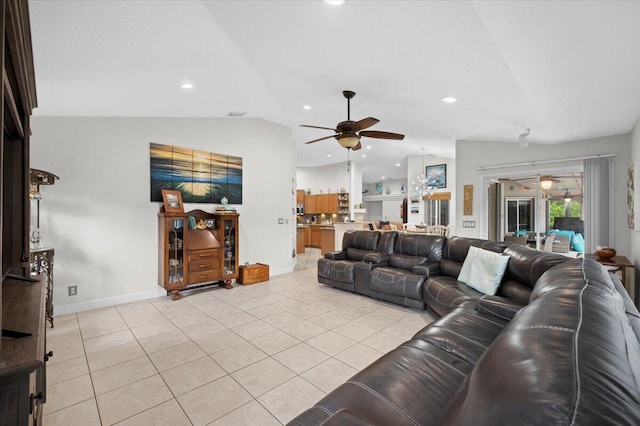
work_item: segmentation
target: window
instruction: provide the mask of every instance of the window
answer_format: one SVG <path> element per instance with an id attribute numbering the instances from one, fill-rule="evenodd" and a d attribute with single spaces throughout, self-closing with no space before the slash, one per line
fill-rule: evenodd
<path id="1" fill-rule="evenodd" d="M 427 200 L 425 204 L 426 205 L 425 212 L 425 219 L 424 223 L 431 225 L 442 225 L 446 226 L 449 225 L 449 200 L 441 200 L 437 199 L 435 200 Z"/>

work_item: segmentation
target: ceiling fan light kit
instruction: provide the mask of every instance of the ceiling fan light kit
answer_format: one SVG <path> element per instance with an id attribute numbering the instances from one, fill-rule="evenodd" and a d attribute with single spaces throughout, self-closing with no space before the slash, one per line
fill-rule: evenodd
<path id="1" fill-rule="evenodd" d="M 547 176 L 544 176 L 540 178 L 540 184 L 543 189 L 547 190 L 551 188 L 553 183 L 553 179 L 551 177 Z"/>
<path id="2" fill-rule="evenodd" d="M 335 138 L 341 146 L 349 150 L 358 150 L 362 147 L 360 141 L 360 137 L 367 137 L 381 139 L 400 140 L 404 139 L 404 135 L 395 133 L 380 131 L 364 131 L 379 122 L 377 118 L 368 117 L 356 122 L 350 119 L 350 101 L 355 95 L 354 91 L 344 90 L 343 95 L 347 100 L 347 120 L 339 123 L 335 129 L 326 127 L 309 125 L 301 125 L 301 127 L 313 128 L 334 131 L 334 135 L 312 140 L 305 143 L 308 144 L 313 143 L 332 138 Z"/>

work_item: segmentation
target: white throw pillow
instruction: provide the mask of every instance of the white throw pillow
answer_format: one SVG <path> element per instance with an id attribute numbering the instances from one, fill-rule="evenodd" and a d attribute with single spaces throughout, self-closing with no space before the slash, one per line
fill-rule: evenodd
<path id="1" fill-rule="evenodd" d="M 463 282 L 469 286 L 482 293 L 488 295 L 495 295 L 506 269 L 510 257 L 501 254 L 471 246 L 460 273 L 458 280 Z M 467 268 L 468 272 L 464 271 L 470 256 L 471 260 Z"/>
<path id="2" fill-rule="evenodd" d="M 471 267 L 475 259 L 477 252 L 477 248 L 473 246 L 470 246 L 466 257 L 464 261 L 457 280 L 467 284 L 469 281 L 471 271 Z"/>

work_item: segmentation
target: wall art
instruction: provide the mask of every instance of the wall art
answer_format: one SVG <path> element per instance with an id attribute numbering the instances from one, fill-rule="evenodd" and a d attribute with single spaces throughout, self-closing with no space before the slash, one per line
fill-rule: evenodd
<path id="1" fill-rule="evenodd" d="M 434 188 L 446 188 L 446 164 L 439 164 L 441 165 L 426 166 L 426 170 L 427 186 Z"/>
<path id="2" fill-rule="evenodd" d="M 628 169 L 627 182 L 627 194 L 628 216 L 628 229 L 640 230 L 640 217 L 637 216 L 640 214 L 640 193 L 638 193 L 640 188 L 638 182 L 640 179 L 637 162 L 633 162 Z"/>
<path id="3" fill-rule="evenodd" d="M 150 159 L 151 201 L 163 201 L 162 190 L 180 191 L 183 203 L 220 203 L 223 197 L 227 198 L 229 204 L 242 204 L 242 170 L 243 162 L 242 157 L 237 157 L 154 143 L 150 143 Z"/>

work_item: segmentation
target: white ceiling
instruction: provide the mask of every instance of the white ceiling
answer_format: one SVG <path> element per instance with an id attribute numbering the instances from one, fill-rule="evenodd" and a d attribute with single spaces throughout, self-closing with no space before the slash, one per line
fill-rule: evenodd
<path id="1" fill-rule="evenodd" d="M 305 146 L 304 142 L 331 134 L 327 131 L 299 128 L 299 123 L 331 127 L 346 118 L 346 102 L 341 92 L 346 89 L 358 92 L 351 105 L 352 120 L 372 116 L 381 120 L 373 129 L 406 134 L 404 142 L 362 138 L 371 149 L 351 153 L 351 159 L 362 164 L 364 182 L 380 181 L 380 177 L 406 178 L 407 155 L 430 154 L 453 158 L 456 139 L 508 141 L 515 143 L 525 128 L 531 128 L 530 142 L 553 143 L 629 132 L 640 115 L 640 2 L 626 1 L 509 2 L 365 1 L 346 0 L 340 7 L 318 1 L 29 1 L 30 6 L 38 98 L 36 115 L 222 117 L 230 112 L 247 111 L 247 115 L 291 126 L 298 146 L 298 166 L 315 166 L 345 161 L 348 153 L 332 139 Z M 440 98 L 454 95 L 459 102 L 445 105 Z M 179 87 L 186 80 L 196 86 L 187 90 Z M 301 109 L 304 103 L 313 107 L 309 111 Z"/>

